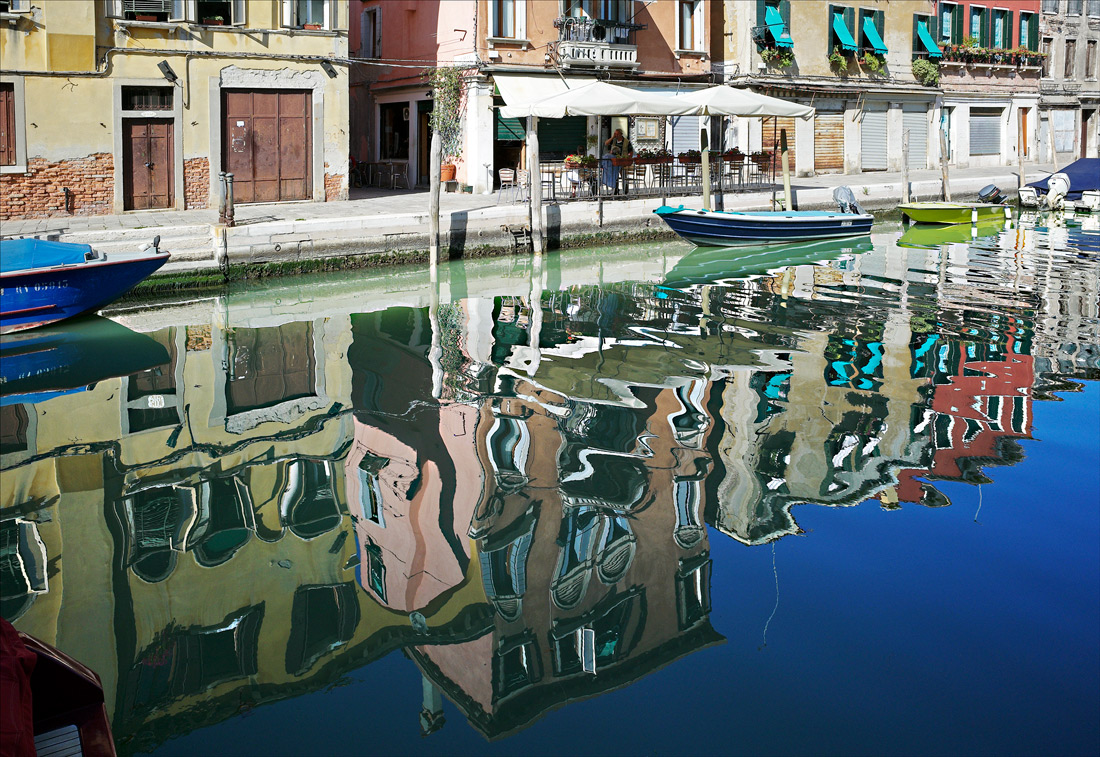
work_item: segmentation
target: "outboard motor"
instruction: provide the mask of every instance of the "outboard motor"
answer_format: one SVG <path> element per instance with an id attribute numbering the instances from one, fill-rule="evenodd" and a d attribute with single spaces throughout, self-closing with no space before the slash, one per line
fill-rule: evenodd
<path id="1" fill-rule="evenodd" d="M 997 186 L 991 184 L 982 188 L 978 194 L 979 200 L 984 203 L 997 204 L 1003 204 L 1007 201 L 1007 197 L 1002 194 Z"/>
<path id="2" fill-rule="evenodd" d="M 841 213 L 866 214 L 866 212 L 856 199 L 851 189 L 847 186 L 840 186 L 833 189 L 833 197 Z"/>
<path id="3" fill-rule="evenodd" d="M 1047 207 L 1053 210 L 1063 209 L 1065 196 L 1070 189 L 1071 183 L 1068 176 L 1063 173 L 1055 173 L 1048 179 L 1048 192 L 1046 196 Z"/>

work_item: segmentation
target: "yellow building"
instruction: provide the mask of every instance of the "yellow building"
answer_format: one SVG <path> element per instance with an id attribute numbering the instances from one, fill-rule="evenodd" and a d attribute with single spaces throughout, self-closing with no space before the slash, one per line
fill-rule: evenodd
<path id="1" fill-rule="evenodd" d="M 211 208 L 218 204 L 220 171 L 233 172 L 237 202 L 345 199 L 347 188 L 347 3 L 331 0 L 36 0 L 10 3 L 0 19 L 0 132 L 0 219 L 117 213 L 130 210 Z"/>

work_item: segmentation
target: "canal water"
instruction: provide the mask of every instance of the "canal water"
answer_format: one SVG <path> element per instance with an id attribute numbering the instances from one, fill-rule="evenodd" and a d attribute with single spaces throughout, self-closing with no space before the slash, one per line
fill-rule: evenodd
<path id="1" fill-rule="evenodd" d="M 101 677 L 120 754 L 796 754 L 1097 754 L 1100 745 L 1100 234 L 1083 219 L 1023 219 L 1018 227 L 878 228 L 869 239 L 729 252 L 671 242 L 451 263 L 437 273 L 400 268 L 244 284 L 210 297 L 145 305 L 3 342 L 0 544 L 3 617 L 93 668 Z"/>

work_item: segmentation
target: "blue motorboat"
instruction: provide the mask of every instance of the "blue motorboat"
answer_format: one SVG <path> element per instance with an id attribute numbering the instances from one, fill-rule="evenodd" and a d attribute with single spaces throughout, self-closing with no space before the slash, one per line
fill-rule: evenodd
<path id="1" fill-rule="evenodd" d="M 748 244 L 779 244 L 799 241 L 849 237 L 869 234 L 874 218 L 860 207 L 848 187 L 840 187 L 833 191 L 841 211 L 716 211 L 678 207 L 662 206 L 654 211 L 678 235 L 698 245 L 723 247 Z"/>
<path id="2" fill-rule="evenodd" d="M 107 254 L 94 250 L 88 245 L 32 239 L 0 240 L 0 334 L 37 327 L 96 310 L 114 300 L 160 268 L 171 256 L 160 249 L 158 235 L 152 243 L 132 252 Z"/>
<path id="3" fill-rule="evenodd" d="M 104 318 L 91 316 L 67 320 L 63 323 L 7 335 L 0 337 L 0 406 L 21 403 L 37 403 L 59 396 L 83 391 L 99 382 L 110 378 L 129 375 L 169 363 L 170 356 L 166 348 L 151 337 Z"/>

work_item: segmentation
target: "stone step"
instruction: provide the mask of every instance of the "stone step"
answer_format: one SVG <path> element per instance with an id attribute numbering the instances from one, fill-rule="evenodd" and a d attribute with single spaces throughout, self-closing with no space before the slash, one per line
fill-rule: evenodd
<path id="1" fill-rule="evenodd" d="M 182 238 L 211 238 L 211 226 L 207 223 L 177 226 L 130 228 L 76 231 L 60 234 L 56 238 L 60 241 L 94 245 L 98 249 L 101 243 L 114 243 L 125 242 L 142 244 L 152 241 L 153 237 L 159 234 L 163 244 L 170 240 Z"/>

